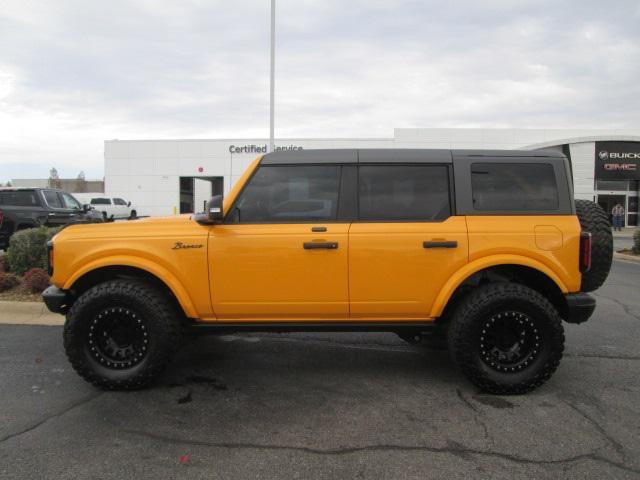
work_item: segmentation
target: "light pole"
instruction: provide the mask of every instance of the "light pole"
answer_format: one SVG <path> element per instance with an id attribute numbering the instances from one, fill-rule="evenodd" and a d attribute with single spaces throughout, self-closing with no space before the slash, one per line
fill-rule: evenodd
<path id="1" fill-rule="evenodd" d="M 269 151 L 274 151 L 274 103 L 275 81 L 275 0 L 271 0 L 271 36 L 270 59 L 270 139 L 269 144 L 270 146 Z"/>

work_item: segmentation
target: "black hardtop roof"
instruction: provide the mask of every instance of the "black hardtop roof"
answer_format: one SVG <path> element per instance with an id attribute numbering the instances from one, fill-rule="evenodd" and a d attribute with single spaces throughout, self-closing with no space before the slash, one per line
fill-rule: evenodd
<path id="1" fill-rule="evenodd" d="M 265 165 L 281 164 L 356 163 L 451 163 L 454 158 L 475 157 L 508 157 L 565 158 L 562 153 L 548 150 L 500 150 L 428 149 L 379 148 L 381 149 L 314 149 L 290 151 L 276 151 L 265 155 L 260 163 Z"/>

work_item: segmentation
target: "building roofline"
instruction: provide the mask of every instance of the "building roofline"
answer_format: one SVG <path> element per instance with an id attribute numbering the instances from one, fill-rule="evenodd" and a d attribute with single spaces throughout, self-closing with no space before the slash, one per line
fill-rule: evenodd
<path id="1" fill-rule="evenodd" d="M 225 141 L 240 141 L 244 142 L 251 141 L 257 141 L 269 143 L 269 138 L 213 138 L 187 139 L 175 138 L 173 139 L 116 139 L 104 140 L 105 143 L 110 142 L 171 142 L 175 141 L 184 142 L 193 142 L 214 141 L 218 142 Z M 297 137 L 293 138 L 277 138 L 273 140 L 276 142 L 301 141 L 394 141 L 395 137 L 323 137 L 319 138 L 303 137 Z"/>
<path id="2" fill-rule="evenodd" d="M 593 136 L 571 137 L 527 145 L 522 147 L 523 150 L 527 150 L 545 148 L 570 144 L 603 141 L 627 141 L 640 142 L 640 135 L 591 135 Z"/>

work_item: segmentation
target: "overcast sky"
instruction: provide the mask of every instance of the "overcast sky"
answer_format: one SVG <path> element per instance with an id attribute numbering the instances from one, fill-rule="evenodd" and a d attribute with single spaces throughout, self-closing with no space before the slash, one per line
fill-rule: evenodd
<path id="1" fill-rule="evenodd" d="M 636 1 L 486 0 L 480 1 L 278 0 L 277 23 L 276 129 L 277 137 L 392 137 L 394 127 L 562 127 L 640 128 L 640 3 Z M 90 178 L 103 176 L 103 141 L 107 139 L 253 137 L 268 137 L 269 1 L 141 0 L 128 1 L 0 0 L 0 182 L 11 178 L 46 177 L 52 165 L 66 178 L 84 170 Z"/>

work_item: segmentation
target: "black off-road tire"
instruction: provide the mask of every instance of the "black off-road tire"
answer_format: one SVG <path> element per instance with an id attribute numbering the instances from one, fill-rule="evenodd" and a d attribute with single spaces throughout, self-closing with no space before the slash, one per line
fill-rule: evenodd
<path id="1" fill-rule="evenodd" d="M 451 356 L 469 380 L 485 392 L 504 395 L 523 394 L 537 388 L 549 379 L 558 366 L 564 350 L 564 333 L 560 316 L 552 304 L 538 292 L 520 284 L 510 283 L 494 283 L 480 287 L 469 294 L 457 308 L 452 317 L 448 332 L 448 343 Z M 505 366 L 498 362 L 496 366 L 492 366 L 495 358 L 485 343 L 487 332 L 493 325 L 495 319 L 508 325 L 515 325 L 517 330 L 527 330 L 527 338 L 523 332 L 523 344 L 525 337 L 533 352 L 530 357 L 525 357 L 514 367 Z"/>
<path id="2" fill-rule="evenodd" d="M 78 298 L 67 314 L 64 329 L 64 347 L 70 363 L 80 376 L 97 387 L 106 390 L 131 390 L 144 388 L 154 381 L 165 368 L 180 344 L 181 330 L 180 315 L 161 292 L 152 286 L 141 281 L 123 279 L 105 282 L 88 290 Z M 115 316 L 111 321 L 112 325 L 118 322 L 131 322 L 133 328 L 137 327 L 144 342 L 144 349 L 138 348 L 140 358 L 132 359 L 133 366 L 107 362 L 111 358 L 94 349 L 101 333 L 91 328 L 99 319 Z M 101 330 L 99 322 L 96 329 Z"/>
<path id="3" fill-rule="evenodd" d="M 605 281 L 609 273 L 611 267 L 613 255 L 613 239 L 610 221 L 606 212 L 597 204 L 591 201 L 585 200 L 575 200 L 576 211 L 582 230 L 591 233 L 592 239 L 591 267 L 589 271 L 582 274 L 581 292 L 589 292 L 598 289 Z"/>

